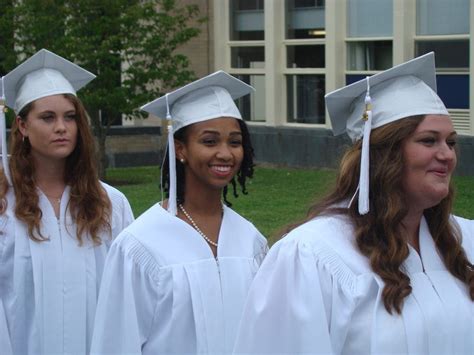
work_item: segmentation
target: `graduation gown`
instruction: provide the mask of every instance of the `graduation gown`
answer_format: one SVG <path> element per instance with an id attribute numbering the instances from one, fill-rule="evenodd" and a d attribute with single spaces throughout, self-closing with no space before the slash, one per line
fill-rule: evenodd
<path id="1" fill-rule="evenodd" d="M 341 216 L 317 218 L 298 227 L 273 246 L 254 279 L 244 311 L 235 349 L 235 354 L 474 354 L 474 302 L 470 299 L 467 286 L 450 274 L 446 269 L 436 249 L 424 217 L 420 226 L 420 255 L 411 247 L 403 268 L 411 280 L 412 292 L 405 298 L 401 315 L 394 312 L 391 316 L 385 309 L 382 297 L 384 284 L 380 277 L 372 271 L 367 258 L 360 254 L 353 239 L 353 230 L 347 219 Z M 463 245 L 470 261 L 474 261 L 474 222 L 454 217 L 452 223 L 459 223 L 463 236 Z"/>
<path id="2" fill-rule="evenodd" d="M 31 354 L 84 354 L 89 352 L 95 311 L 101 277 L 106 255 L 113 238 L 124 228 L 133 221 L 133 216 L 129 203 L 123 194 L 111 186 L 103 184 L 112 204 L 111 228 L 113 233 L 105 232 L 101 234 L 102 242 L 101 246 L 94 246 L 88 238 L 84 239 L 83 245 L 79 247 L 76 235 L 76 227 L 67 208 L 71 188 L 67 186 L 61 198 L 59 219 L 57 219 L 52 206 L 46 196 L 39 189 L 39 206 L 42 212 L 41 227 L 42 236 L 49 237 L 49 241 L 37 242 L 29 238 L 26 224 L 16 218 L 13 211 L 15 204 L 13 191 L 7 192 L 8 209 L 0 218 L 0 354 Z"/>
<path id="3" fill-rule="evenodd" d="M 142 215 L 115 240 L 107 257 L 97 311 L 91 352 L 95 354 L 226 354 L 231 353 L 244 302 L 251 282 L 266 252 L 266 240 L 253 225 L 229 208 L 225 207 L 218 240 L 219 242 L 216 259 L 206 241 L 190 225 L 177 217 L 171 215 L 157 203 Z"/>

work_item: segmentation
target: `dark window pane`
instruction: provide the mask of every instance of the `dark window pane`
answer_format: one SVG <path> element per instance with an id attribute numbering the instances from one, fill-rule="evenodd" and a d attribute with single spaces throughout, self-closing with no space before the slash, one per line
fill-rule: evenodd
<path id="1" fill-rule="evenodd" d="M 469 39 L 464 40 L 454 40 L 432 41 L 418 41 L 416 44 L 416 55 L 418 56 L 433 51 L 436 53 L 436 67 L 442 69 L 455 69 L 468 70 L 469 66 Z"/>
<path id="2" fill-rule="evenodd" d="M 254 87 L 257 90 L 249 95 L 246 95 L 236 100 L 236 104 L 241 113 L 242 117 L 245 121 L 260 122 L 265 121 L 265 75 L 235 75 L 235 77 Z"/>
<path id="3" fill-rule="evenodd" d="M 287 75 L 287 92 L 288 122 L 307 123 L 314 123 L 325 124 L 325 105 L 324 101 L 325 87 L 325 79 L 324 75 Z"/>
<path id="4" fill-rule="evenodd" d="M 297 46 L 287 46 L 287 68 L 325 68 L 325 45 L 299 45 Z"/>
<path id="5" fill-rule="evenodd" d="M 469 75 L 454 75 L 442 74 L 437 76 L 437 92 L 439 96 L 443 101 L 447 108 L 458 109 L 469 109 Z"/>
<path id="6" fill-rule="evenodd" d="M 264 68 L 265 55 L 264 54 L 264 47 L 231 47 L 231 66 L 234 68 Z"/>
<path id="7" fill-rule="evenodd" d="M 232 2 L 234 6 L 235 9 L 240 11 L 245 10 L 263 10 L 264 8 L 264 0 L 233 0 Z"/>
<path id="8" fill-rule="evenodd" d="M 325 5 L 325 0 L 288 0 L 288 4 L 289 8 L 298 8 L 317 7 L 324 7 Z"/>
<path id="9" fill-rule="evenodd" d="M 392 43 L 391 41 L 374 41 L 370 42 L 348 42 L 348 51 L 347 70 L 359 70 L 363 71 L 370 70 L 384 70 L 393 66 Z"/>

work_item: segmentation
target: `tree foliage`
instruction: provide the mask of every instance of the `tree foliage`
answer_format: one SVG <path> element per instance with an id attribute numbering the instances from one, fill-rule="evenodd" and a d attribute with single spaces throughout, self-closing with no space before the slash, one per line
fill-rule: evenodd
<path id="1" fill-rule="evenodd" d="M 199 34 L 199 24 L 205 20 L 200 17 L 198 5 L 183 5 L 175 0 L 35 0 L 0 0 L 1 7 L 0 22 L 0 71 L 5 73 L 41 48 L 46 48 L 78 64 L 97 75 L 97 78 L 78 93 L 88 110 L 95 133 L 98 137 L 102 165 L 106 164 L 105 155 L 105 138 L 110 125 L 123 117 L 144 117 L 143 113 L 138 110 L 141 105 L 161 95 L 165 90 L 182 85 L 194 79 L 194 74 L 189 68 L 189 62 L 186 57 L 176 52 L 177 48 Z"/>

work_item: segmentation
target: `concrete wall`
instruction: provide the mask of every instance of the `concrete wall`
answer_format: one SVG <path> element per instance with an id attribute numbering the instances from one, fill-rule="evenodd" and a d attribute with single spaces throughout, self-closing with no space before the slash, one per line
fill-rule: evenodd
<path id="1" fill-rule="evenodd" d="M 249 125 L 257 163 L 281 166 L 313 168 L 337 168 L 342 154 L 351 143 L 347 137 L 343 136 L 334 137 L 329 129 L 315 128 L 276 127 Z M 161 134 L 160 127 L 113 127 L 110 132 L 106 144 L 110 167 L 119 167 L 153 165 L 160 165 L 165 146 L 165 141 Z M 456 173 L 460 175 L 474 176 L 474 137 L 468 136 L 460 136 L 458 141 L 459 149 L 458 165 Z"/>
<path id="2" fill-rule="evenodd" d="M 351 143 L 348 137 L 344 136 L 333 137 L 331 130 L 320 128 L 307 128 L 256 126 L 249 126 L 252 137 L 257 163 L 268 163 L 278 165 L 294 167 L 337 168 L 342 154 Z M 459 143 L 459 149 L 458 164 L 456 172 L 459 175 L 463 175 L 474 176 L 474 137 L 470 136 L 460 136 L 458 141 Z"/>
<path id="3" fill-rule="evenodd" d="M 160 165 L 165 144 L 162 140 L 161 131 L 160 127 L 145 127 L 112 127 L 109 132 L 106 142 L 106 151 L 109 163 L 109 167 L 125 167 L 155 165 Z"/>

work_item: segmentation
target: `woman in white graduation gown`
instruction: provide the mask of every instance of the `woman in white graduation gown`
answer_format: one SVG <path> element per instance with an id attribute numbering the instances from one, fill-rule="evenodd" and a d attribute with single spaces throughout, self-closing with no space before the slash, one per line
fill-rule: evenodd
<path id="1" fill-rule="evenodd" d="M 431 53 L 326 95 L 326 102 L 335 134 L 346 131 L 355 142 L 342 159 L 336 187 L 328 196 L 310 209 L 308 218 L 272 247 L 253 282 L 245 308 L 235 348 L 235 354 L 474 354 L 474 231 L 473 222 L 452 215 L 453 192 L 450 179 L 456 164 L 456 134 L 446 108 L 436 93 L 434 55 Z"/>
<path id="2" fill-rule="evenodd" d="M 113 244 L 107 258 L 95 322 L 92 353 L 109 354 L 193 354 L 197 353 L 218 354 L 231 353 L 244 302 L 249 286 L 266 251 L 266 240 L 251 223 L 225 205 L 228 184 L 232 183 L 234 192 L 238 183 L 245 194 L 245 183 L 253 174 L 253 152 L 247 128 L 233 100 L 251 92 L 253 88 L 224 72 L 216 72 L 145 105 L 143 109 L 160 117 L 169 117 L 168 155 L 164 165 L 163 178 L 168 199 L 153 206 L 122 232 Z"/>
<path id="3" fill-rule="evenodd" d="M 5 121 L 1 122 L 3 170 L 0 176 L 0 195 L 1 203 L 0 228 L 0 353 L 5 354 L 84 354 L 89 352 L 96 304 L 105 256 L 113 238 L 134 219 L 128 202 L 122 193 L 98 180 L 93 139 L 84 107 L 75 92 L 94 78 L 92 74 L 53 53 L 43 49 L 1 79 L 7 105 L 17 113 L 11 135 L 11 159 L 7 160 L 5 138 Z"/>

